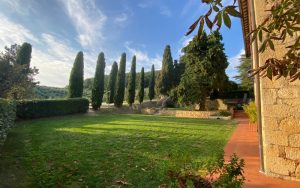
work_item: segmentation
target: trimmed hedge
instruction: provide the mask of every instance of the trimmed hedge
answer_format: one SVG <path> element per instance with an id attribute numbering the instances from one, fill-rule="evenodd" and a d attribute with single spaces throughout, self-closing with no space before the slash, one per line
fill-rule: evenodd
<path id="1" fill-rule="evenodd" d="M 9 100 L 1 99 L 0 100 L 0 144 L 1 146 L 4 142 L 7 136 L 7 134 L 10 128 L 12 128 L 14 125 L 15 120 L 16 116 L 16 106 L 15 102 Z"/>
<path id="2" fill-rule="evenodd" d="M 80 98 L 71 98 L 69 99 L 64 99 L 42 100 L 23 100 L 17 101 L 17 117 L 20 119 L 27 119 L 44 117 L 57 116 L 70 114 L 79 113 L 86 113 L 89 107 L 89 103 L 88 99 Z"/>

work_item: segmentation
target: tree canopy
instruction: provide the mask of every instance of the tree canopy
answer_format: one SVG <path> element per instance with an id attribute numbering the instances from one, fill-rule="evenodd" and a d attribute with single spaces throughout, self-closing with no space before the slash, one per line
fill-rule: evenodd
<path id="1" fill-rule="evenodd" d="M 118 72 L 117 79 L 116 91 L 114 99 L 114 105 L 117 107 L 121 107 L 123 105 L 125 90 L 125 80 L 126 76 L 125 72 L 126 66 L 126 55 L 124 52 L 121 56 L 119 68 Z"/>
<path id="2" fill-rule="evenodd" d="M 83 94 L 83 73 L 84 65 L 83 52 L 79 51 L 77 55 L 74 62 L 71 72 L 69 80 L 69 92 L 68 94 L 69 98 L 81 98 Z"/>
<path id="3" fill-rule="evenodd" d="M 127 93 L 127 101 L 130 106 L 134 103 L 135 96 L 136 82 L 136 56 L 133 56 L 132 60 L 131 69 L 131 70 L 129 74 L 128 82 Z"/>

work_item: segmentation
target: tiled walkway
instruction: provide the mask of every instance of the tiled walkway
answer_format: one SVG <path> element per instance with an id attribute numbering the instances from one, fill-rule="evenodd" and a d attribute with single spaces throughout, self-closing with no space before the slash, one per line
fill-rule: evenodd
<path id="1" fill-rule="evenodd" d="M 230 139 L 225 148 L 225 157 L 226 161 L 232 153 L 236 153 L 239 157 L 244 159 L 246 164 L 244 169 L 245 175 L 246 180 L 244 186 L 246 188 L 300 188 L 300 182 L 295 181 L 291 181 L 268 177 L 260 173 L 259 172 L 259 161 L 258 138 L 257 134 L 256 127 L 252 126 L 249 126 L 248 120 L 243 112 L 236 112 L 235 118 L 239 123 L 237 128 Z"/>

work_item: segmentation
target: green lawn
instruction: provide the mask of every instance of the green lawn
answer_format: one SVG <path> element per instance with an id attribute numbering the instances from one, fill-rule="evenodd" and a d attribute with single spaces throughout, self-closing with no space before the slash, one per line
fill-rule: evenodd
<path id="1" fill-rule="evenodd" d="M 11 131 L 5 144 L 0 151 L 0 187 L 113 187 L 115 181 L 125 177 L 128 183 L 132 183 L 134 186 L 143 188 L 154 187 L 162 183 L 170 183 L 166 173 L 168 169 L 182 168 L 204 169 L 211 162 L 216 160 L 220 156 L 227 141 L 235 127 L 235 123 L 231 121 L 191 119 L 158 116 L 107 114 L 96 116 L 90 116 L 82 115 L 51 118 L 19 122 L 16 127 Z"/>

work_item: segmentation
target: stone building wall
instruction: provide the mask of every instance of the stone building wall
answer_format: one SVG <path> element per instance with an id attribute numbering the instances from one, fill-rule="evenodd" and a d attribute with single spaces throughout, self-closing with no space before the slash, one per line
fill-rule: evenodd
<path id="1" fill-rule="evenodd" d="M 262 129 L 263 147 L 263 152 L 265 173 L 268 175 L 275 176 L 287 179 L 291 179 L 300 180 L 300 100 L 300 80 L 290 83 L 287 79 L 283 78 L 271 81 L 267 78 L 261 78 L 260 90 L 261 94 Z M 265 17 L 266 12 L 265 10 L 270 9 L 271 5 L 267 0 L 255 0 L 254 6 L 257 25 L 260 24 Z M 259 55 L 259 61 L 260 65 L 263 65 L 266 59 L 272 57 L 281 58 L 285 51 L 284 45 L 280 44 L 275 44 L 276 51 L 268 50 L 262 54 Z"/>

